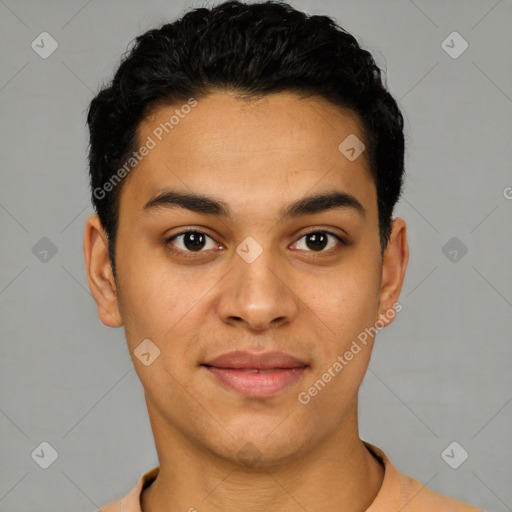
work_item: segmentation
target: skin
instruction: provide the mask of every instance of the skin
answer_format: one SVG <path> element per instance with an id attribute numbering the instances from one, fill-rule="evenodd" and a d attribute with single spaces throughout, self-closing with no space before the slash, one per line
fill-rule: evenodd
<path id="1" fill-rule="evenodd" d="M 399 299 L 409 256 L 404 219 L 393 219 L 391 238 L 381 259 L 376 189 L 364 154 L 350 162 L 337 148 L 350 133 L 365 141 L 355 116 L 316 96 L 303 99 L 293 93 L 271 94 L 259 100 L 246 101 L 227 91 L 216 91 L 201 100 L 139 164 L 125 180 L 121 191 L 116 252 L 117 280 L 113 278 L 107 250 L 107 237 L 96 215 L 86 220 L 84 251 L 88 282 L 103 324 L 113 327 L 123 326 L 134 367 L 143 386 L 160 465 L 159 477 L 142 493 L 142 512 L 162 512 L 170 510 L 302 512 L 333 510 L 364 511 L 377 496 L 385 471 L 359 439 L 357 416 L 357 393 L 369 364 L 373 339 L 305 406 L 296 399 L 327 371 L 364 329 L 381 319 L 384 327 L 394 321 L 387 313 Z M 310 364 L 298 382 L 270 398 L 248 398 L 222 385 L 200 363 L 236 348 L 254 351 L 281 350 Z M 167 188 L 203 194 L 225 202 L 233 213 L 228 219 L 177 208 L 142 209 L 146 202 Z M 280 221 L 280 210 L 301 197 L 335 190 L 353 194 L 366 209 L 365 218 L 350 208 L 340 208 Z M 139 126 L 138 137 L 141 143 L 181 105 L 158 106 Z M 170 252 L 169 246 L 187 252 L 182 236 L 166 244 L 166 239 L 194 228 L 208 235 L 201 253 L 188 250 L 190 258 Z M 135 348 L 147 337 L 162 351 L 148 367 L 134 355 Z M 308 243 L 305 234 L 329 231 L 348 239 L 346 247 L 331 237 L 323 252 Z M 235 250 L 250 235 L 264 250 L 254 262 L 248 264 Z M 257 460 L 245 460 L 238 453 L 249 441 Z"/>

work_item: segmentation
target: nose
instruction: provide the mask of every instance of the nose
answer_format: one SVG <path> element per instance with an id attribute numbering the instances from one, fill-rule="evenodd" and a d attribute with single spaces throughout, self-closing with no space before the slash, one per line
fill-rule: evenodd
<path id="1" fill-rule="evenodd" d="M 247 328 L 254 331 L 261 331 L 291 322 L 298 312 L 298 300 L 293 291 L 293 287 L 289 277 L 283 268 L 279 266 L 278 258 L 271 255 L 271 251 L 264 251 L 253 263 L 248 263 L 239 257 L 235 256 L 234 267 L 226 278 L 223 289 L 217 304 L 219 316 L 223 322 L 234 325 L 243 324 Z"/>

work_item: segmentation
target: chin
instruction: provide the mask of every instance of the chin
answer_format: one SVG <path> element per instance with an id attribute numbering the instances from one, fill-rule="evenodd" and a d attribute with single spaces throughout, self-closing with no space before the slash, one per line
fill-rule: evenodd
<path id="1" fill-rule="evenodd" d="M 286 419 L 289 412 L 278 417 L 272 417 L 272 421 L 267 420 L 257 423 L 253 417 L 250 422 L 238 422 L 236 429 L 225 424 L 225 430 L 217 425 L 215 429 L 209 430 L 210 438 L 205 441 L 211 451 L 216 455 L 229 461 L 246 467 L 263 468 L 269 468 L 273 466 L 280 466 L 298 457 L 308 451 L 308 446 L 311 442 L 310 450 L 314 443 L 313 436 L 308 436 L 304 428 L 299 429 L 294 425 L 286 425 Z"/>

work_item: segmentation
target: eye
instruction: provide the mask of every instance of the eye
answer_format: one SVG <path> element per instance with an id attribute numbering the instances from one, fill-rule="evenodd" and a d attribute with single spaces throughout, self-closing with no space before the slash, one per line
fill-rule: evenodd
<path id="1" fill-rule="evenodd" d="M 327 231 L 313 231 L 300 237 L 296 244 L 300 244 L 300 241 L 304 239 L 304 245 L 307 247 L 304 249 L 299 247 L 300 250 L 306 250 L 311 249 L 311 252 L 322 252 L 327 253 L 332 252 L 333 247 L 336 247 L 336 241 L 342 245 L 346 245 L 345 241 L 339 236 L 331 232 Z M 324 250 L 329 244 L 329 236 L 331 239 L 331 243 L 328 250 Z"/>
<path id="2" fill-rule="evenodd" d="M 171 251 L 178 253 L 192 253 L 205 252 L 201 249 L 215 249 L 218 245 L 210 236 L 203 232 L 190 230 L 190 231 L 182 232 L 165 240 L 166 245 L 171 245 Z M 209 239 L 212 242 L 208 248 L 207 245 Z"/>
<path id="3" fill-rule="evenodd" d="M 206 252 L 203 250 L 214 249 L 222 246 L 213 240 L 214 239 L 202 231 L 190 230 L 179 233 L 165 240 L 165 245 L 169 247 L 172 252 L 189 257 L 193 257 L 195 253 Z M 299 245 L 303 239 L 305 247 L 297 247 L 301 250 L 305 250 L 309 252 L 317 252 L 326 253 L 335 252 L 336 242 L 340 245 L 346 245 L 345 240 L 339 236 L 331 232 L 318 230 L 302 235 L 294 245 Z M 208 241 L 210 241 L 210 245 L 208 248 Z M 325 250 L 328 245 L 329 247 Z"/>

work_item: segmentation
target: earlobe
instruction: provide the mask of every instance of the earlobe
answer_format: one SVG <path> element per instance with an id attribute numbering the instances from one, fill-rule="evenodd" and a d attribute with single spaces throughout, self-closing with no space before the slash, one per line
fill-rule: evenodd
<path id="1" fill-rule="evenodd" d="M 117 296 L 117 292 L 108 251 L 108 241 L 106 233 L 97 215 L 91 215 L 87 220 L 85 225 L 84 240 L 83 244 L 85 265 L 88 282 L 91 293 L 97 305 L 98 315 L 101 321 L 106 325 L 110 327 L 120 327 L 122 323 Z"/>
<path id="2" fill-rule="evenodd" d="M 392 323 L 398 309 L 395 304 L 398 303 L 404 280 L 409 257 L 409 250 L 406 231 L 406 222 L 401 218 L 394 218 L 391 225 L 392 229 L 389 241 L 383 256 L 381 282 L 379 312 L 379 321 L 386 326 Z"/>

